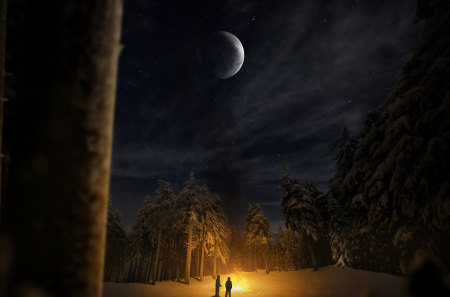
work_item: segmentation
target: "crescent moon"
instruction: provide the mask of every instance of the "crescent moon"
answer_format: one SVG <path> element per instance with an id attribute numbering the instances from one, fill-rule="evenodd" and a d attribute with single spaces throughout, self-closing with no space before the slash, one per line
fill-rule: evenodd
<path id="1" fill-rule="evenodd" d="M 198 56 L 200 63 L 202 64 L 218 78 L 225 79 L 232 77 L 240 70 L 243 64 L 245 56 L 243 45 L 237 37 L 230 33 L 225 31 L 219 31 L 212 34 L 203 44 L 199 49 Z"/>
<path id="2" fill-rule="evenodd" d="M 224 79 L 234 76 L 241 68 L 244 62 L 245 54 L 243 46 L 239 39 L 234 35 L 228 32 L 223 31 L 219 31 L 214 34 L 221 35 L 227 39 L 233 47 L 232 53 L 229 57 L 225 57 L 225 63 L 229 65 L 221 69 L 217 69 L 216 74 L 219 78 Z"/>

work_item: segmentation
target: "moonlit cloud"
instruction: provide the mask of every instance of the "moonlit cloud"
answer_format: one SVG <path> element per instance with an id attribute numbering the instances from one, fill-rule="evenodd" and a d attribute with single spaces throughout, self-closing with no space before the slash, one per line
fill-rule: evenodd
<path id="1" fill-rule="evenodd" d="M 180 188 L 190 172 L 195 172 L 199 179 L 221 195 L 234 223 L 241 224 L 249 202 L 260 202 L 273 224 L 282 221 L 280 201 L 281 166 L 286 165 L 300 178 L 315 180 L 323 191 L 327 191 L 327 181 L 332 176 L 334 166 L 329 145 L 339 137 L 344 127 L 356 134 L 366 114 L 385 99 L 402 67 L 409 57 L 421 26 L 413 25 L 415 1 L 288 1 L 279 3 L 274 1 L 244 1 L 245 5 L 238 5 L 241 1 L 231 0 L 213 4 L 200 1 L 181 8 L 172 0 L 158 6 L 152 6 L 146 1 L 128 2 L 125 12 L 123 39 L 125 48 L 121 58 L 115 128 L 111 192 L 121 209 L 126 209 L 124 216 L 132 221 L 143 198 L 154 190 L 157 178 L 170 180 L 176 188 Z M 195 58 L 196 42 L 212 30 L 224 30 L 232 32 L 242 41 L 246 52 L 245 64 L 237 75 L 227 80 L 218 80 L 207 75 L 198 66 Z"/>

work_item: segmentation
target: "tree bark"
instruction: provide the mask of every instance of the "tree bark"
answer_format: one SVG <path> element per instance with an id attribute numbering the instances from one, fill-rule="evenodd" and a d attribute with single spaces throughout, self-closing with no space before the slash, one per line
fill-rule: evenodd
<path id="1" fill-rule="evenodd" d="M 157 271 L 160 255 L 161 244 L 162 238 L 162 230 L 159 230 L 157 241 L 157 246 L 155 255 L 153 271 L 152 276 L 152 283 L 154 286 L 157 279 Z"/>
<path id="2" fill-rule="evenodd" d="M 152 247 L 151 251 L 148 256 L 148 260 L 146 269 L 146 273 L 145 280 L 146 278 L 146 283 L 148 283 L 150 279 L 154 262 L 153 261 L 154 256 L 156 251 L 155 245 L 152 245 Z"/>
<path id="3" fill-rule="evenodd" d="M 215 239 L 214 249 L 213 260 L 213 277 L 216 278 L 217 276 L 217 239 Z"/>
<path id="4" fill-rule="evenodd" d="M 196 275 L 199 279 L 200 266 L 200 263 L 201 249 L 199 248 L 197 252 L 196 259 Z"/>
<path id="5" fill-rule="evenodd" d="M 161 264 L 162 269 L 161 272 L 160 281 L 168 279 L 167 277 L 167 273 L 169 261 L 168 261 L 170 250 L 170 245 L 166 244 L 165 243 L 165 247 L 163 256 L 161 262 L 162 260 L 162 266 Z"/>
<path id="6" fill-rule="evenodd" d="M 200 267 L 200 281 L 204 280 L 203 279 L 204 273 L 204 261 L 206 245 L 205 239 L 203 237 L 202 242 L 201 250 Z"/>
<path id="7" fill-rule="evenodd" d="M 120 281 L 120 277 L 122 272 L 123 272 L 125 264 L 123 262 L 119 267 L 117 271 L 117 273 L 115 279 L 116 282 Z"/>
<path id="8" fill-rule="evenodd" d="M 155 282 L 159 280 L 160 272 L 161 272 L 161 268 L 162 260 L 158 259 L 157 264 L 158 262 L 157 266 L 157 270 L 155 276 Z"/>
<path id="9" fill-rule="evenodd" d="M 127 282 L 131 282 L 132 280 L 132 270 L 134 265 L 134 261 L 133 257 L 130 261 L 130 263 L 128 267 L 128 271 L 126 280 Z"/>
<path id="10" fill-rule="evenodd" d="M 188 239 L 186 251 L 187 252 L 186 259 L 186 264 L 185 279 L 185 283 L 188 284 L 189 284 L 190 272 L 191 258 L 192 240 L 192 228 L 190 223 L 189 221 L 188 232 Z"/>
<path id="11" fill-rule="evenodd" d="M 2 173 L 3 167 L 3 152 L 2 148 L 3 138 L 3 121 L 4 103 L 7 99 L 5 97 L 5 84 L 6 72 L 5 68 L 6 58 L 6 26 L 7 4 L 7 0 L 2 0 L 0 4 L 0 220 L 2 216 L 2 188 L 3 177 Z"/>
<path id="12" fill-rule="evenodd" d="M 106 216 L 109 184 L 113 118 L 114 110 L 122 12 L 122 0 L 39 1 L 27 0 L 25 35 L 21 57 L 22 67 L 18 74 L 19 94 L 14 106 L 17 116 L 13 126 L 15 138 L 12 144 L 10 184 L 6 202 L 5 227 L 14 247 L 14 260 L 13 281 L 17 283 L 31 283 L 54 296 L 71 296 L 98 297 L 102 295 Z"/>
<path id="13" fill-rule="evenodd" d="M 142 254 L 145 252 L 145 248 L 142 252 L 142 253 L 138 262 L 136 273 L 136 279 L 138 282 L 142 282 L 142 274 L 144 266 L 145 260 L 145 254 Z"/>

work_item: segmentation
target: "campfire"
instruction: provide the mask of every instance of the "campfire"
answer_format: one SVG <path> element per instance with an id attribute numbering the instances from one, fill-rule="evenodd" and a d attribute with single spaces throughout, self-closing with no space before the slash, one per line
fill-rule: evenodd
<path id="1" fill-rule="evenodd" d="M 244 292 L 249 292 L 251 291 L 246 280 L 243 278 L 240 271 L 238 271 L 231 275 L 231 279 L 233 283 L 233 290 Z"/>

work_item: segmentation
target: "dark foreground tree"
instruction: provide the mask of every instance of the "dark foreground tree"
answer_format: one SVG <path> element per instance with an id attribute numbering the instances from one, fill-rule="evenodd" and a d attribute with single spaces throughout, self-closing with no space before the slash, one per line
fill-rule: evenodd
<path id="1" fill-rule="evenodd" d="M 19 95 L 13 106 L 16 116 L 13 132 L 16 136 L 12 145 L 11 168 L 5 211 L 4 226 L 14 248 L 12 282 L 31 284 L 53 296 L 101 297 L 102 293 L 104 254 L 112 136 L 112 129 L 120 35 L 122 8 L 122 0 L 40 1 L 26 1 L 27 8 L 22 46 L 23 50 L 20 56 L 21 70 L 17 73 Z"/>
<path id="2" fill-rule="evenodd" d="M 6 69 L 5 71 L 6 63 L 6 46 L 5 48 L 6 38 L 7 2 L 6 0 L 2 0 L 0 4 L 0 221 L 2 214 L 2 198 L 3 164 L 3 158 L 4 156 L 2 151 L 3 137 L 4 106 L 5 98 L 6 85 L 5 81 L 6 75 Z"/>
<path id="3" fill-rule="evenodd" d="M 386 101 L 377 109 L 367 116 L 363 129 L 354 145 L 350 144 L 350 137 L 344 137 L 342 144 L 346 143 L 351 145 L 341 146 L 337 155 L 337 166 L 333 189 L 338 208 L 342 208 L 342 219 L 337 217 L 332 227 L 332 233 L 348 235 L 340 238 L 332 236 L 339 244 L 332 243 L 333 247 L 351 267 L 402 274 L 407 273 L 415 254 L 424 252 L 439 260 L 450 271 L 450 161 L 450 119 L 449 115 L 450 97 L 450 46 L 450 6 L 447 0 L 419 0 L 416 20 L 423 20 L 424 28 L 412 58 L 405 66 L 399 79 Z M 356 245 L 358 250 L 348 250 Z M 351 244 L 344 243 L 351 240 Z"/>

